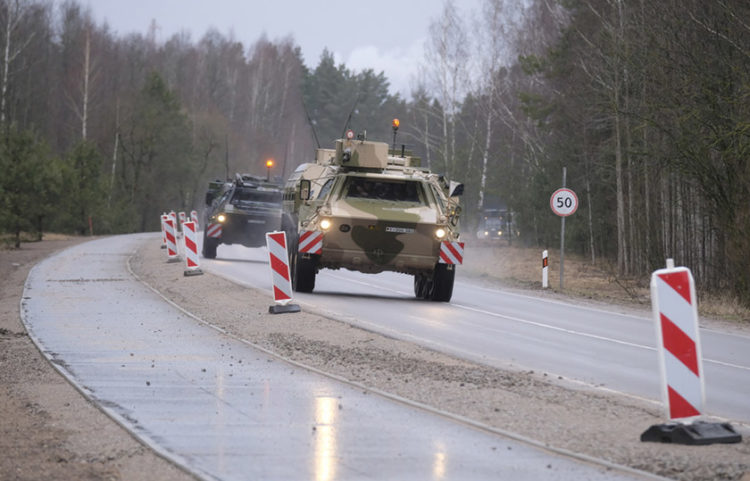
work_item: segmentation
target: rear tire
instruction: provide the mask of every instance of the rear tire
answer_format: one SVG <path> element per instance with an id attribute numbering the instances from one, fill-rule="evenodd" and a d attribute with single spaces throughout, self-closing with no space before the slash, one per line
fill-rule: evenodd
<path id="1" fill-rule="evenodd" d="M 215 259 L 217 254 L 217 248 L 221 240 L 214 238 L 208 238 L 204 231 L 204 235 L 202 253 L 203 257 L 209 259 Z"/>
<path id="2" fill-rule="evenodd" d="M 449 302 L 452 296 L 455 274 L 455 266 L 446 264 L 442 264 L 438 263 L 436 267 L 433 276 L 431 290 L 429 298 L 434 301 L 439 302 Z"/>

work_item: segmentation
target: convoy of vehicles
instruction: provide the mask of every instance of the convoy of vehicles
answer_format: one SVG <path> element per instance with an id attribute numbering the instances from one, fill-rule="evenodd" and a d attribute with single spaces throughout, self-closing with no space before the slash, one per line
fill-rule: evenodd
<path id="1" fill-rule="evenodd" d="M 390 271 L 413 275 L 416 298 L 447 302 L 452 296 L 456 265 L 461 264 L 464 244 L 460 242 L 459 221 L 461 210 L 458 197 L 463 191 L 463 184 L 446 182 L 441 176 L 421 167 L 419 159 L 404 150 L 390 150 L 387 143 L 367 141 L 362 134 L 357 140 L 349 130 L 345 138 L 335 142 L 335 149 L 317 149 L 314 162 L 301 164 L 284 185 L 281 206 L 274 203 L 282 194 L 279 188 L 242 175 L 233 183 L 212 183 L 206 198 L 208 209 L 203 251 L 204 257 L 215 258 L 218 244 L 238 243 L 251 247 L 263 245 L 265 232 L 281 229 L 286 233 L 293 290 L 300 292 L 313 292 L 317 273 L 322 269 L 346 269 L 367 273 Z"/>

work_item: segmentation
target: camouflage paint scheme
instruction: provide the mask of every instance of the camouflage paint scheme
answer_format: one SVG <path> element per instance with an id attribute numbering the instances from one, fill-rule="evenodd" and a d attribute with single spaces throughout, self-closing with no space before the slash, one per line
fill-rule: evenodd
<path id="1" fill-rule="evenodd" d="M 342 268 L 369 273 L 387 271 L 431 275 L 438 261 L 440 241 L 459 241 L 459 215 L 458 198 L 448 198 L 447 186 L 438 176 L 420 167 L 416 158 L 389 155 L 387 143 L 354 140 L 338 140 L 335 149 L 318 149 L 315 163 L 301 165 L 289 179 L 285 186 L 282 227 L 289 236 L 295 236 L 302 230 L 324 231 L 323 248 L 316 267 L 335 269 Z M 355 182 L 364 185 L 398 185 L 392 188 L 412 193 L 412 201 L 386 200 L 372 196 L 350 197 L 347 189 Z M 311 181 L 310 200 L 300 199 L 300 183 L 302 179 Z M 325 218 L 331 222 L 330 228 L 322 229 L 319 222 Z M 436 237 L 437 228 L 445 229 L 446 234 L 441 240 Z M 321 195 L 324 185 L 328 189 Z M 419 201 L 414 201 L 414 191 Z"/>

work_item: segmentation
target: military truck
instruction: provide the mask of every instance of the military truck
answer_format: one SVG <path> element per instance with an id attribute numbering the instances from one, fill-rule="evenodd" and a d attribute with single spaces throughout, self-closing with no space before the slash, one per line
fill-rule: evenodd
<path id="1" fill-rule="evenodd" d="M 215 259 L 219 244 L 240 244 L 247 247 L 259 247 L 265 245 L 265 233 L 280 229 L 282 186 L 248 174 L 236 174 L 234 180 L 225 182 L 218 180 L 210 183 L 205 197 L 206 213 L 202 253 L 205 258 Z"/>
<path id="2" fill-rule="evenodd" d="M 463 189 L 463 184 L 449 184 L 442 177 L 420 166 L 419 159 L 407 153 L 402 146 L 401 151 L 389 150 L 388 143 L 368 141 L 362 136 L 355 140 L 353 132 L 348 131 L 345 139 L 335 141 L 335 149 L 317 149 L 314 162 L 301 164 L 289 178 L 284 188 L 282 228 L 287 233 L 293 290 L 300 292 L 313 292 L 317 273 L 322 269 L 347 269 L 365 273 L 396 272 L 414 275 L 414 291 L 417 298 L 448 302 L 452 295 L 456 265 L 462 263 L 463 243 L 459 241 L 459 196 Z"/>

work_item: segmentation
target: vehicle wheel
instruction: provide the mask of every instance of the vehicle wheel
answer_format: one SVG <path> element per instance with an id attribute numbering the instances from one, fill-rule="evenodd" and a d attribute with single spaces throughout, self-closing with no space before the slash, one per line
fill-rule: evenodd
<path id="1" fill-rule="evenodd" d="M 424 299 L 428 296 L 430 285 L 430 279 L 423 274 L 416 274 L 414 277 L 414 292 L 417 299 Z"/>
<path id="2" fill-rule="evenodd" d="M 310 256 L 310 258 L 305 258 L 296 253 L 294 265 L 295 272 L 293 276 L 293 289 L 298 292 L 312 292 L 315 285 L 317 262 L 317 256 Z"/>
<path id="3" fill-rule="evenodd" d="M 202 254 L 204 258 L 211 259 L 215 259 L 217 254 L 217 248 L 220 242 L 219 239 L 214 238 L 210 238 L 206 236 L 204 231 L 204 237 L 203 241 Z"/>
<path id="4" fill-rule="evenodd" d="M 295 292 L 312 292 L 315 285 L 315 281 L 317 265 L 317 256 L 312 256 L 305 258 L 300 255 L 298 251 L 298 235 L 293 237 L 294 241 L 289 243 L 291 248 L 290 257 L 290 271 L 292 279 L 292 287 Z"/>
<path id="5" fill-rule="evenodd" d="M 432 289 L 430 293 L 430 299 L 439 302 L 449 302 L 452 296 L 455 274 L 455 270 L 454 266 L 446 264 L 437 264 L 433 277 L 432 284 Z"/>

